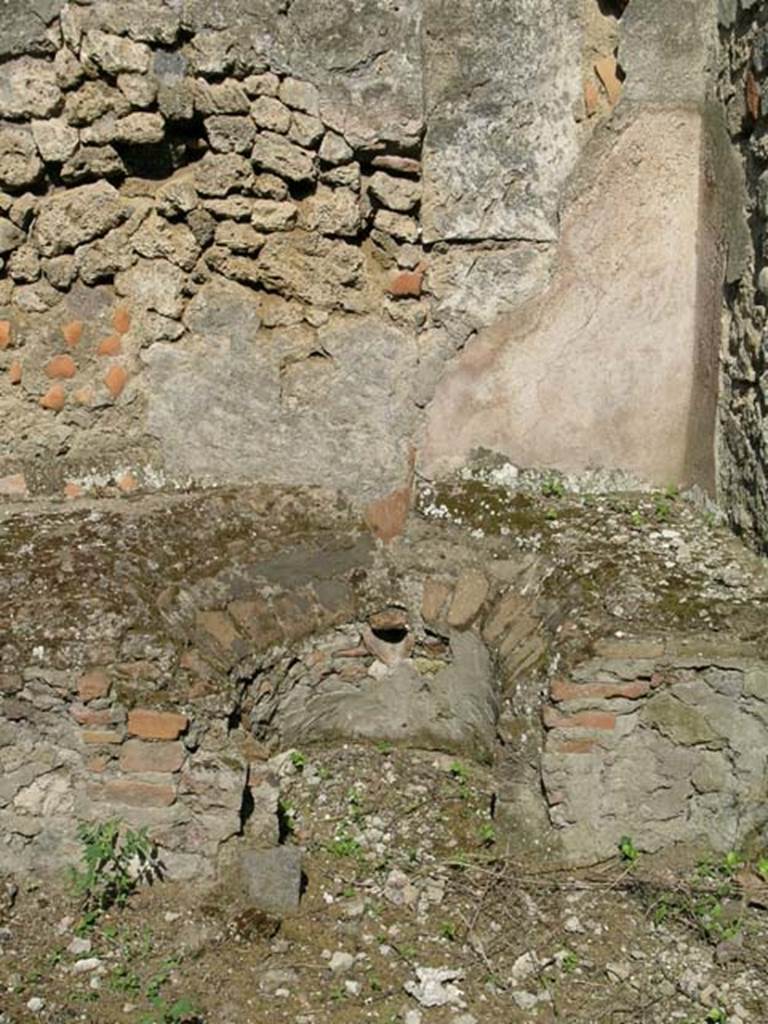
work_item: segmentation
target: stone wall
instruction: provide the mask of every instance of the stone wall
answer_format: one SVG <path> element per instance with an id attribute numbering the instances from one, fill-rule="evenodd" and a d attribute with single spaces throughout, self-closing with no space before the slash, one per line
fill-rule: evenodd
<path id="1" fill-rule="evenodd" d="M 130 19 L 115 0 L 45 4 L 30 26 L 15 5 L 0 47 L 0 491 L 7 495 L 74 495 L 236 482 L 313 483 L 340 486 L 387 534 L 416 469 L 438 476 L 489 446 L 521 465 L 621 469 L 654 484 L 697 483 L 712 491 L 717 310 L 704 299 L 720 286 L 719 223 L 704 198 L 705 100 L 715 31 L 709 4 L 685 4 L 671 27 L 658 0 L 609 5 L 592 0 L 494 2 L 479 20 L 473 0 L 424 0 L 405 9 L 389 0 L 359 0 L 351 13 L 337 3 L 230 0 L 210 5 L 143 0 Z"/>
<path id="2" fill-rule="evenodd" d="M 764 548 L 768 539 L 768 494 L 765 404 L 765 319 L 768 300 L 768 250 L 766 246 L 766 224 L 768 220 L 768 15 L 762 4 L 744 2 L 720 4 L 720 26 L 722 45 L 722 67 L 719 82 L 720 96 L 725 108 L 732 153 L 737 155 L 738 165 L 733 186 L 734 202 L 731 217 L 745 235 L 742 259 L 730 268 L 725 292 L 722 391 L 719 421 L 719 455 L 721 495 L 734 527 L 745 539 Z"/>
<path id="3" fill-rule="evenodd" d="M 636 527 L 638 517 L 653 515 L 653 498 L 592 504 L 576 496 L 563 500 L 555 517 L 549 497 L 528 497 L 474 481 L 423 492 L 403 545 L 378 547 L 355 514 L 333 492 L 260 488 L 28 508 L 19 503 L 0 518 L 8 543 L 0 547 L 0 836 L 0 871 L 48 871 L 75 859 L 77 822 L 117 818 L 150 829 L 171 877 L 209 877 L 236 862 L 242 852 L 278 845 L 281 774 L 293 748 L 308 752 L 314 744 L 387 743 L 438 751 L 490 764 L 497 780 L 496 827 L 514 856 L 546 855 L 552 863 L 583 863 L 612 854 L 622 833 L 632 834 L 644 851 L 667 854 L 679 846 L 727 848 L 764 837 L 768 698 L 763 612 L 768 593 L 766 567 L 681 503 L 658 530 Z"/>

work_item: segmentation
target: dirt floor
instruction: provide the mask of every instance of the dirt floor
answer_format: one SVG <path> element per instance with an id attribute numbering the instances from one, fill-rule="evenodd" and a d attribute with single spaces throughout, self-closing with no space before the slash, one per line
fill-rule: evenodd
<path id="1" fill-rule="evenodd" d="M 488 1024 L 536 1021 L 575 1024 L 633 1024 L 643 1022 L 762 1024 L 768 1019 L 768 890 L 754 865 L 742 864 L 737 854 L 667 873 L 636 855 L 632 836 L 613 860 L 570 875 L 548 869 L 547 863 L 512 863 L 501 855 L 493 821 L 494 795 L 490 771 L 440 754 L 399 750 L 381 744 L 288 752 L 279 758 L 284 842 L 303 847 L 306 882 L 299 913 L 279 921 L 252 909 L 238 889 L 163 882 L 138 890 L 124 908 L 108 911 L 89 927 L 83 925 L 76 898 L 64 879 L 6 879 L 6 894 L 0 890 L 0 1023 L 91 1021 L 95 1024 L 198 1021 L 208 1024 L 363 1024 Z"/>

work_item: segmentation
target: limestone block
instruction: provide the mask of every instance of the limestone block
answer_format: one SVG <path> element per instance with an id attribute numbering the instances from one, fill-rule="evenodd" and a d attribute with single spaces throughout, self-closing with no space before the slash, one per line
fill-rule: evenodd
<path id="1" fill-rule="evenodd" d="M 235 81 L 230 80 L 211 84 L 201 81 L 195 81 L 195 108 L 204 115 L 221 114 L 248 114 L 250 109 L 250 101 L 241 84 Z"/>
<path id="2" fill-rule="evenodd" d="M 268 850 L 253 850 L 241 856 L 241 874 L 248 898 L 257 907 L 267 913 L 282 916 L 295 912 L 299 906 L 302 876 L 301 871 L 302 855 L 299 847 L 283 846 Z"/>
<path id="3" fill-rule="evenodd" d="M 55 69 L 51 63 L 29 57 L 23 57 L 0 65 L 0 118 L 18 119 L 31 117 L 43 118 L 55 115 L 63 100 L 61 90 L 57 81 Z"/>
<path id="4" fill-rule="evenodd" d="M 38 149 L 44 161 L 49 162 L 64 162 L 76 151 L 79 141 L 79 133 L 77 129 L 69 125 L 64 118 L 37 120 L 32 122 L 32 133 Z"/>
<path id="5" fill-rule="evenodd" d="M 160 187 L 156 195 L 156 201 L 158 212 L 165 217 L 174 218 L 187 214 L 197 207 L 199 201 L 195 187 L 189 177 L 174 178 Z"/>
<path id="6" fill-rule="evenodd" d="M 165 259 L 187 271 L 191 271 L 198 259 L 200 252 L 200 247 L 192 232 L 185 223 L 170 224 L 153 211 L 146 219 L 132 237 L 131 244 L 134 250 L 141 256 L 147 259 Z"/>
<path id="7" fill-rule="evenodd" d="M 421 68 L 422 4 L 393 5 L 384 0 L 362 0 L 355 8 L 354 18 L 349 16 L 349 8 L 332 0 L 295 0 L 285 18 L 274 18 L 275 31 L 270 44 L 271 53 L 285 61 L 299 85 L 283 83 L 281 97 L 290 96 L 297 109 L 320 117 L 327 126 L 345 137 L 352 146 L 370 145 L 378 139 L 417 144 L 421 135 L 423 102 Z M 313 89 L 307 89 L 307 82 L 317 87 L 319 109 L 313 109 Z M 308 93 L 302 99 L 300 89 Z"/>
<path id="8" fill-rule="evenodd" d="M 92 17 L 97 26 L 106 32 L 120 36 L 127 36 L 138 42 L 159 43 L 165 46 L 171 46 L 175 43 L 180 27 L 180 16 L 172 6 L 155 2 L 155 0 L 132 0 L 131 4 L 116 3 L 111 0 L 101 0 L 96 5 Z"/>
<path id="9" fill-rule="evenodd" d="M 251 190 L 254 196 L 276 200 L 283 200 L 289 198 L 289 191 L 285 182 L 276 175 L 267 173 L 255 175 L 252 183 Z"/>
<path id="10" fill-rule="evenodd" d="M 214 115 L 206 119 L 205 124 L 206 131 L 212 150 L 225 153 L 233 152 L 240 153 L 250 151 L 256 134 L 254 125 L 250 119 L 244 116 L 232 115 Z"/>
<path id="11" fill-rule="evenodd" d="M 109 112 L 116 117 L 126 116 L 130 111 L 130 104 L 121 91 L 108 85 L 103 80 L 85 82 L 81 88 L 67 96 L 64 113 L 67 121 L 74 126 L 81 127 L 92 123 Z"/>
<path id="12" fill-rule="evenodd" d="M 142 108 L 150 106 L 157 99 L 158 83 L 152 76 L 133 73 L 125 73 L 117 76 L 117 86 L 132 106 Z"/>
<path id="13" fill-rule="evenodd" d="M 97 182 L 41 199 L 38 216 L 34 228 L 33 239 L 43 255 L 52 256 L 74 250 L 78 245 L 103 235 L 125 221 L 130 215 L 130 208 L 120 199 L 117 189 L 105 182 Z"/>
<path id="14" fill-rule="evenodd" d="M 275 97 L 268 95 L 260 95 L 251 105 L 251 117 L 256 125 L 260 128 L 281 134 L 287 133 L 291 123 L 291 111 Z"/>
<path id="15" fill-rule="evenodd" d="M 165 133 L 165 123 L 161 113 L 135 112 L 116 120 L 113 141 L 127 143 L 135 145 L 143 145 L 161 142 Z"/>
<path id="16" fill-rule="evenodd" d="M 233 285 L 204 285 L 189 305 L 185 321 L 193 315 L 192 337 L 184 349 L 171 345 L 154 345 L 148 351 L 149 433 L 159 441 L 170 471 L 198 476 L 210 474 L 221 480 L 260 479 L 287 482 L 296 480 L 347 488 L 352 474 L 362 499 L 373 499 L 401 485 L 407 471 L 408 440 L 416 414 L 411 397 L 417 354 L 415 339 L 372 317 L 327 325 L 315 338 L 309 330 L 301 353 L 294 354 L 290 366 L 284 366 L 285 327 L 266 332 L 258 328 L 262 301 L 251 290 Z M 202 425 L 197 410 L 204 406 L 208 412 Z M 269 236 L 265 247 L 280 236 Z"/>
<path id="17" fill-rule="evenodd" d="M 149 70 L 151 50 L 144 43 L 136 43 L 123 37 L 94 29 L 86 32 L 82 40 L 80 53 L 81 59 L 86 67 L 90 64 L 97 69 L 111 75 L 117 75 L 124 72 L 143 73 Z"/>
<path id="18" fill-rule="evenodd" d="M 5 218 L 0 218 L 0 255 L 5 255 L 18 247 L 24 242 L 26 237 L 25 233 L 20 230 L 9 220 Z"/>
<path id="19" fill-rule="evenodd" d="M 153 311 L 172 318 L 179 317 L 183 309 L 183 297 L 182 292 L 185 281 L 184 273 L 181 268 L 163 259 L 141 259 L 133 267 L 118 274 L 115 279 L 115 288 L 118 294 L 129 298 L 140 308 Z"/>
<path id="20" fill-rule="evenodd" d="M 15 191 L 33 185 L 42 173 L 43 165 L 38 155 L 36 146 L 31 132 L 27 128 L 0 127 L 0 185 Z"/>
<path id="21" fill-rule="evenodd" d="M 324 185 L 319 185 L 314 194 L 301 204 L 299 224 L 307 230 L 319 232 L 324 235 L 354 237 L 358 234 L 361 222 L 360 206 L 358 196 L 352 191 L 344 188 L 332 189 Z"/>
<path id="22" fill-rule="evenodd" d="M 286 295 L 325 308 L 359 308 L 361 300 L 351 294 L 360 285 L 363 271 L 363 259 L 359 249 L 340 240 L 332 240 L 297 231 L 289 234 L 277 234 L 268 239 L 259 257 L 259 273 L 267 286 Z"/>
<path id="23" fill-rule="evenodd" d="M 234 154 L 213 154 L 207 153 L 195 166 L 193 176 L 193 183 L 200 194 L 206 196 L 226 196 L 232 191 L 246 186 L 252 177 L 250 165 L 244 157 Z"/>
<path id="24" fill-rule="evenodd" d="M 67 46 L 62 46 L 55 54 L 53 64 L 58 85 L 63 89 L 72 89 L 79 85 L 85 76 L 85 70 L 73 52 Z"/>
<path id="25" fill-rule="evenodd" d="M 353 151 L 344 138 L 340 135 L 332 131 L 327 131 L 324 136 L 319 151 L 320 160 L 331 165 L 339 165 L 347 163 L 352 160 L 354 155 Z"/>
<path id="26" fill-rule="evenodd" d="M 293 227 L 296 221 L 297 211 L 295 204 L 288 202 L 280 202 L 264 199 L 253 200 L 250 218 L 253 226 L 256 230 L 265 232 L 280 231 L 286 231 Z"/>
<path id="27" fill-rule="evenodd" d="M 259 169 L 269 171 L 295 182 L 311 181 L 315 176 L 314 157 L 312 153 L 292 143 L 280 135 L 273 132 L 263 131 L 256 136 L 251 157 L 253 164 Z"/>
<path id="28" fill-rule="evenodd" d="M 309 115 L 294 111 L 291 116 L 288 138 L 297 145 L 308 148 L 314 148 L 323 136 L 324 132 L 323 123 L 317 118 Z"/>
<path id="29" fill-rule="evenodd" d="M 279 99 L 287 106 L 311 115 L 317 115 L 319 108 L 319 96 L 317 88 L 309 82 L 303 82 L 289 76 L 281 82 L 278 92 Z"/>
<path id="30" fill-rule="evenodd" d="M 5 60 L 9 57 L 24 53 L 49 53 L 53 48 L 48 35 L 48 27 L 55 19 L 64 5 L 64 0 L 38 0 L 34 5 L 34 15 L 31 14 L 30 5 L 24 0 L 14 0 L 3 7 L 3 29 L 0 35 L 0 60 Z"/>
<path id="31" fill-rule="evenodd" d="M 235 194 L 223 199 L 205 199 L 203 208 L 218 219 L 241 221 L 250 220 L 252 201 L 250 197 Z"/>
<path id="32" fill-rule="evenodd" d="M 673 8 L 658 0 L 633 0 L 622 19 L 619 60 L 626 73 L 625 94 L 628 100 L 645 103 L 667 103 L 673 95 L 677 103 L 695 103 L 704 101 L 710 83 L 710 70 L 716 60 L 717 46 L 717 0 L 682 0 Z"/>
<path id="33" fill-rule="evenodd" d="M 373 220 L 376 228 L 397 240 L 410 243 L 416 242 L 420 236 L 420 231 L 418 223 L 410 217 L 385 209 L 378 209 Z"/>
<path id="34" fill-rule="evenodd" d="M 270 96 L 276 98 L 280 82 L 278 76 L 271 72 L 266 72 L 262 74 L 249 75 L 242 83 L 244 89 L 249 97 Z"/>
<path id="35" fill-rule="evenodd" d="M 235 253 L 252 255 L 258 252 L 266 240 L 263 234 L 259 234 L 250 224 L 225 221 L 217 225 L 215 235 L 215 245 L 223 246 Z"/>
<path id="36" fill-rule="evenodd" d="M 550 284 L 472 340 L 443 375 L 428 414 L 422 468 L 428 476 L 460 465 L 470 450 L 483 446 L 498 452 L 516 466 L 547 465 L 572 473 L 599 466 L 624 470 L 662 487 L 674 482 L 713 486 L 713 424 L 721 314 L 711 304 L 705 313 L 701 305 L 701 271 L 717 279 L 718 243 L 702 213 L 702 123 L 697 112 L 642 111 L 583 171 L 583 178 L 563 216 L 557 267 Z M 531 286 L 538 271 L 536 256 L 531 265 Z"/>
<path id="37" fill-rule="evenodd" d="M 62 180 L 69 185 L 76 184 L 94 179 L 123 177 L 125 173 L 125 167 L 117 151 L 110 145 L 82 145 L 75 152 L 63 165 L 61 169 Z"/>
<path id="38" fill-rule="evenodd" d="M 425 20 L 424 91 L 428 117 L 423 152 L 423 228 L 425 240 L 494 238 L 550 241 L 556 238 L 559 193 L 579 154 L 579 129 L 572 112 L 581 91 L 581 28 L 576 0 L 522 0 L 489 6 L 479 20 L 475 0 L 425 0 L 423 16 Z M 542 47 L 541 26 L 547 24 L 547 45 Z"/>
<path id="39" fill-rule="evenodd" d="M 383 205 L 391 210 L 406 213 L 414 209 L 419 203 L 421 196 L 421 187 L 419 183 L 407 178 L 397 177 L 377 170 L 369 181 L 368 186 L 372 195 Z"/>

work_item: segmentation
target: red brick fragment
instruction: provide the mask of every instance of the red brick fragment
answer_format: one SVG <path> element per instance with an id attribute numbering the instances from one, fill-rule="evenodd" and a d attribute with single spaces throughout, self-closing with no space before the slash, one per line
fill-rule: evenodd
<path id="1" fill-rule="evenodd" d="M 119 732 L 112 730 L 84 730 L 81 734 L 83 740 L 86 744 L 99 745 L 116 745 L 122 743 L 122 736 Z"/>
<path id="2" fill-rule="evenodd" d="M 106 672 L 102 669 L 94 668 L 82 674 L 78 681 L 78 694 L 81 700 L 86 703 L 91 700 L 101 698 L 107 696 L 110 686 L 109 679 Z"/>
<path id="3" fill-rule="evenodd" d="M 590 739 L 574 739 L 570 740 L 565 740 L 554 746 L 555 752 L 565 754 L 584 754 L 591 753 L 595 748 L 595 741 Z"/>
<path id="4" fill-rule="evenodd" d="M 22 363 L 18 360 L 15 360 L 10 364 L 8 372 L 10 385 L 17 385 L 21 383 L 22 377 Z"/>
<path id="5" fill-rule="evenodd" d="M 13 474 L 0 478 L 0 496 L 21 497 L 28 497 L 28 490 L 26 480 L 24 474 Z"/>
<path id="6" fill-rule="evenodd" d="M 583 93 L 585 112 L 587 117 L 592 117 L 597 111 L 599 104 L 599 90 L 593 78 L 589 78 L 584 83 Z"/>
<path id="7" fill-rule="evenodd" d="M 64 407 L 66 399 L 65 391 L 62 385 L 58 383 L 52 386 L 40 399 L 40 405 L 44 408 L 49 410 L 58 412 Z"/>
<path id="8" fill-rule="evenodd" d="M 366 522 L 376 537 L 386 543 L 392 540 L 403 532 L 411 505 L 412 493 L 411 483 L 392 492 L 387 496 L 368 505 L 364 513 Z"/>
<path id="9" fill-rule="evenodd" d="M 69 379 L 74 377 L 77 371 L 77 367 L 73 359 L 68 354 L 59 354 L 51 359 L 48 363 L 45 369 L 45 373 L 49 378 L 58 379 Z"/>
<path id="10" fill-rule="evenodd" d="M 11 339 L 11 322 L 7 320 L 0 320 L 0 350 L 4 349 L 9 346 Z"/>
<path id="11" fill-rule="evenodd" d="M 73 320 L 63 325 L 61 329 L 65 343 L 68 347 L 73 348 L 77 346 L 82 336 L 83 330 L 83 322 L 78 320 Z"/>
<path id="12" fill-rule="evenodd" d="M 752 120 L 756 121 L 759 119 L 761 111 L 761 98 L 760 89 L 754 75 L 751 70 L 747 72 L 745 84 L 745 94 L 746 106 Z"/>
<path id="13" fill-rule="evenodd" d="M 116 356 L 120 354 L 122 350 L 122 344 L 120 336 L 115 334 L 104 338 L 99 344 L 97 348 L 97 354 L 100 356 Z"/>
<path id="14" fill-rule="evenodd" d="M 75 704 L 70 705 L 69 712 L 73 719 L 80 725 L 94 726 L 107 726 L 112 724 L 114 714 L 111 708 L 95 709 L 87 707 L 83 704 Z"/>
<path id="15" fill-rule="evenodd" d="M 389 294 L 396 297 L 413 297 L 417 298 L 421 296 L 423 279 L 423 271 L 419 270 L 413 271 L 403 271 L 397 274 L 391 281 L 388 287 Z"/>
<path id="16" fill-rule="evenodd" d="M 542 716 L 544 725 L 548 729 L 562 729 L 579 728 L 609 731 L 615 729 L 616 715 L 608 712 L 592 711 L 583 711 L 568 715 L 561 714 L 555 709 L 551 707 L 545 707 Z"/>
<path id="17" fill-rule="evenodd" d="M 171 773 L 179 770 L 184 762 L 185 752 L 183 745 L 179 742 L 146 742 L 140 739 L 130 739 L 121 747 L 119 767 L 123 772 L 152 772 Z"/>
<path id="18" fill-rule="evenodd" d="M 134 475 L 127 471 L 126 473 L 122 474 L 117 481 L 118 488 L 124 493 L 130 493 L 136 490 L 139 485 L 138 481 Z"/>
<path id="19" fill-rule="evenodd" d="M 117 779 L 106 782 L 105 789 L 107 799 L 131 806 L 142 807 L 146 806 L 153 807 L 171 806 L 176 800 L 176 787 L 171 784 L 158 784 L 142 782 L 125 779 Z"/>
<path id="20" fill-rule="evenodd" d="M 622 84 L 618 76 L 618 65 L 615 57 L 600 57 L 594 64 L 594 69 L 605 89 L 611 107 L 615 106 L 621 96 Z"/>
<path id="21" fill-rule="evenodd" d="M 648 694 L 651 688 L 650 682 L 638 681 L 623 683 L 571 683 L 557 678 L 550 684 L 550 694 L 553 701 L 559 702 L 583 699 L 603 699 L 620 698 L 635 700 Z"/>
<path id="22" fill-rule="evenodd" d="M 115 309 L 112 320 L 113 326 L 115 330 L 118 334 L 124 334 L 130 329 L 131 321 L 131 316 L 129 310 L 124 306 L 120 306 Z"/>
<path id="23" fill-rule="evenodd" d="M 79 484 L 70 481 L 65 484 L 63 490 L 65 498 L 71 500 L 82 496 L 83 490 Z"/>
<path id="24" fill-rule="evenodd" d="M 187 716 L 178 713 L 157 711 L 150 709 L 133 709 L 128 716 L 128 732 L 145 739 L 160 739 L 175 740 L 184 732 L 189 723 Z"/>
<path id="25" fill-rule="evenodd" d="M 104 382 L 113 398 L 117 398 L 122 393 L 128 378 L 127 373 L 123 367 L 115 365 L 108 370 L 104 378 Z"/>

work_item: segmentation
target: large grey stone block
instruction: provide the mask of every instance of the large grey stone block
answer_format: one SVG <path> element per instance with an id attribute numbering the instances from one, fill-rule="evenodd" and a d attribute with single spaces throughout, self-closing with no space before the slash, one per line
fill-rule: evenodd
<path id="1" fill-rule="evenodd" d="M 263 850 L 256 850 L 243 854 L 241 861 L 242 879 L 250 899 L 260 909 L 270 914 L 281 916 L 298 910 L 301 890 L 301 873 L 302 853 L 299 848 L 291 846 L 282 846 L 273 849 Z"/>

